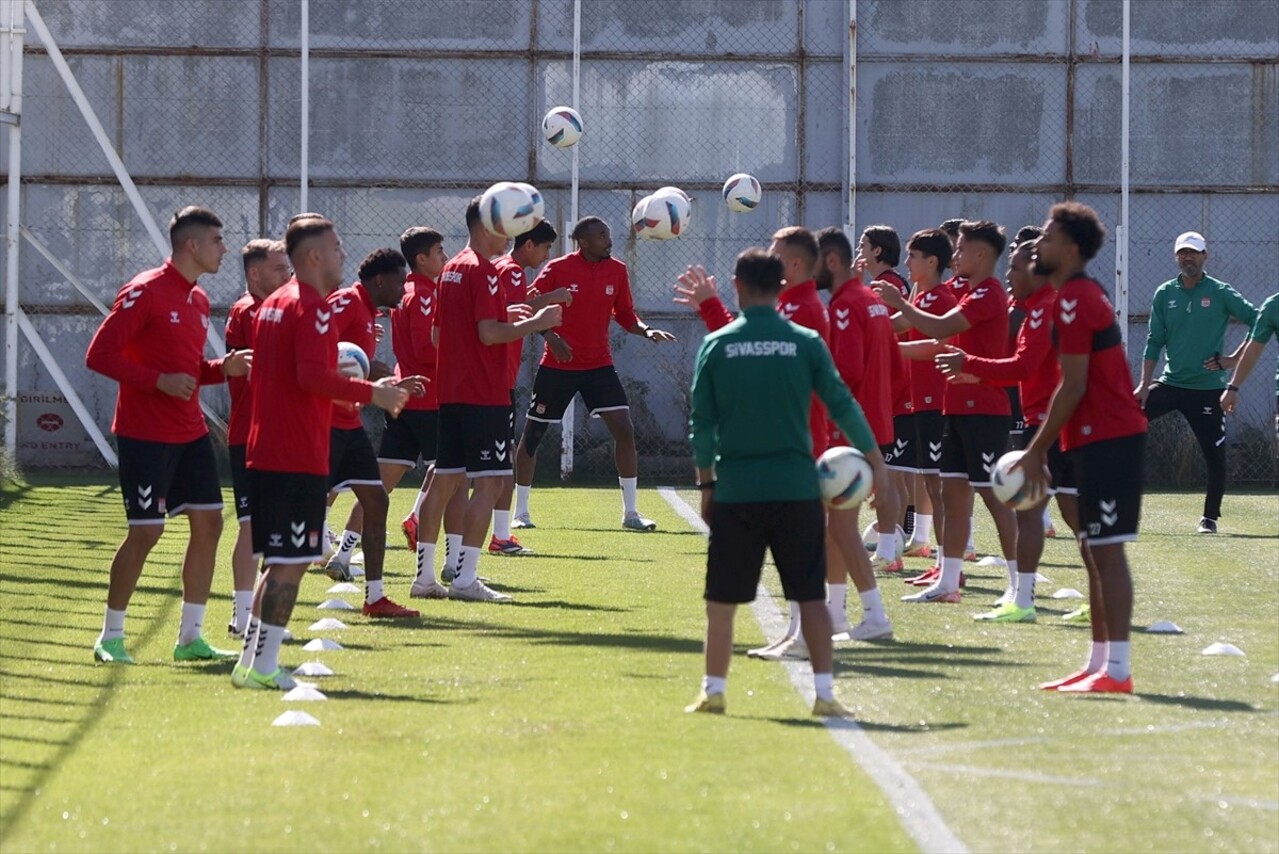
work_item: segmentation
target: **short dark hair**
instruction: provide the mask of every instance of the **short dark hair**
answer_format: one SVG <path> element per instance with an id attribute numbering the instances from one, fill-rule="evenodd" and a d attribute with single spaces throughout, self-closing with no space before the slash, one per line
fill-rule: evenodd
<path id="1" fill-rule="evenodd" d="M 198 206 L 187 206 L 174 213 L 169 223 L 169 235 L 171 248 L 175 249 L 184 241 L 191 237 L 191 232 L 199 228 L 223 228 L 223 223 L 211 210 Z"/>
<path id="2" fill-rule="evenodd" d="M 305 218 L 296 219 L 290 223 L 286 231 L 285 240 L 287 254 L 292 259 L 301 245 L 309 239 L 334 229 L 334 224 L 326 218 L 315 216 L 309 216 Z"/>
<path id="3" fill-rule="evenodd" d="M 776 296 L 782 290 L 783 274 L 783 266 L 779 257 L 770 254 L 762 248 L 752 247 L 740 253 L 737 257 L 734 270 L 734 275 L 738 282 L 747 290 L 762 295 Z"/>
<path id="4" fill-rule="evenodd" d="M 1060 226 L 1077 246 L 1083 260 L 1088 261 L 1095 257 L 1105 240 L 1106 231 L 1100 219 L 1094 210 L 1088 206 L 1073 200 L 1056 204 L 1050 210 L 1049 219 Z"/>
<path id="5" fill-rule="evenodd" d="M 443 244 L 443 235 L 437 230 L 427 227 L 412 227 L 403 232 L 400 238 L 400 251 L 407 264 L 411 267 L 417 255 L 422 254 L 429 254 L 436 244 Z"/>
<path id="6" fill-rule="evenodd" d="M 525 243 L 531 242 L 535 245 L 553 244 L 558 237 L 558 233 L 548 220 L 542 219 L 533 228 L 516 236 L 513 243 L 513 249 L 517 249 Z"/>
<path id="7" fill-rule="evenodd" d="M 604 225 L 607 229 L 607 223 L 600 217 L 591 215 L 583 217 L 577 221 L 572 231 L 571 236 L 574 241 L 580 240 L 581 237 L 590 226 L 597 224 Z"/>
<path id="8" fill-rule="evenodd" d="M 1004 229 L 993 221 L 987 220 L 977 220 L 973 221 L 964 221 L 959 227 L 960 235 L 969 239 L 987 243 L 993 250 L 996 255 L 1001 254 L 1005 248 L 1007 243 Z"/>
<path id="9" fill-rule="evenodd" d="M 291 225 L 296 222 L 305 219 L 325 219 L 326 217 L 322 214 L 315 212 L 302 212 L 291 217 L 286 225 Z"/>
<path id="10" fill-rule="evenodd" d="M 1035 225 L 1024 225 L 1017 231 L 1010 247 L 1015 250 L 1021 244 L 1031 241 L 1037 240 L 1043 233 L 1043 228 Z"/>
<path id="11" fill-rule="evenodd" d="M 883 225 L 873 225 L 866 228 L 861 235 L 867 239 L 871 246 L 880 250 L 880 262 L 895 268 L 900 262 L 901 256 L 901 244 L 899 235 L 891 226 Z"/>
<path id="12" fill-rule="evenodd" d="M 241 251 L 243 268 L 246 274 L 252 266 L 266 260 L 268 254 L 273 252 L 284 253 L 286 248 L 283 241 L 260 238 L 249 241 Z"/>
<path id="13" fill-rule="evenodd" d="M 465 223 L 468 231 L 473 230 L 481 221 L 480 209 L 482 196 L 478 195 L 470 200 L 465 210 Z"/>
<path id="14" fill-rule="evenodd" d="M 953 247 L 947 234 L 942 228 L 932 228 L 918 231 L 912 235 L 907 244 L 908 250 L 914 250 L 923 255 L 937 258 L 939 272 L 949 267 L 953 254 Z"/>
<path id="15" fill-rule="evenodd" d="M 358 269 L 358 276 L 361 282 L 367 282 L 382 274 L 405 270 L 407 266 L 404 256 L 397 250 L 388 247 L 376 249 L 362 260 Z"/>
<path id="16" fill-rule="evenodd" d="M 789 226 L 775 232 L 772 239 L 786 247 L 800 251 L 806 254 L 810 261 L 815 264 L 819 255 L 818 243 L 812 232 L 805 228 L 798 226 Z"/>
<path id="17" fill-rule="evenodd" d="M 959 218 L 948 219 L 943 221 L 938 228 L 952 240 L 957 238 L 960 232 L 960 227 L 964 220 Z"/>
<path id="18" fill-rule="evenodd" d="M 834 252 L 844 266 L 851 266 L 853 259 L 853 253 L 851 243 L 841 228 L 832 226 L 820 230 L 816 235 L 819 257 L 825 256 L 827 253 Z"/>

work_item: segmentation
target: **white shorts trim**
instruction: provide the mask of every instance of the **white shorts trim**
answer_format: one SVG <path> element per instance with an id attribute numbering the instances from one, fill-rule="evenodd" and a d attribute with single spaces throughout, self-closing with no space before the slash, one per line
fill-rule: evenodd
<path id="1" fill-rule="evenodd" d="M 487 470 L 475 472 L 467 471 L 466 473 L 469 478 L 514 476 L 514 471 L 512 467 L 504 470 Z"/>
<path id="2" fill-rule="evenodd" d="M 403 459 L 378 457 L 377 462 L 381 465 L 400 465 L 408 468 L 412 468 L 416 466 L 416 460 L 409 460 Z"/>
<path id="3" fill-rule="evenodd" d="M 251 514 L 240 516 L 236 517 L 238 523 L 242 524 L 251 522 Z"/>
<path id="4" fill-rule="evenodd" d="M 629 410 L 629 405 L 620 405 L 622 406 L 603 407 L 592 410 L 587 414 L 592 417 L 597 416 L 602 413 L 616 411 Z"/>
<path id="5" fill-rule="evenodd" d="M 168 516 L 173 517 L 181 513 L 192 510 L 203 511 L 220 511 L 224 509 L 224 503 L 220 502 L 214 504 L 204 504 L 184 503 L 168 511 Z"/>
<path id="6" fill-rule="evenodd" d="M 941 478 L 948 478 L 969 480 L 969 477 L 967 473 L 957 472 L 943 472 L 939 470 L 937 472 Z"/>
<path id="7" fill-rule="evenodd" d="M 131 519 L 127 521 L 128 526 L 158 525 L 162 526 L 166 524 L 167 519 L 163 518 L 157 519 L 141 519 L 135 520 Z"/>
<path id="8" fill-rule="evenodd" d="M 899 472 L 914 474 L 918 473 L 918 470 L 913 467 L 899 466 L 890 464 L 886 464 L 886 469 Z"/>
<path id="9" fill-rule="evenodd" d="M 1101 538 L 1086 537 L 1084 541 L 1090 546 L 1102 546 L 1120 543 L 1131 542 L 1138 540 L 1138 535 L 1134 533 Z"/>
<path id="10" fill-rule="evenodd" d="M 309 556 L 283 557 L 273 557 L 265 558 L 264 563 L 267 566 L 278 565 L 309 564 L 319 562 L 323 557 L 322 553 Z"/>
<path id="11" fill-rule="evenodd" d="M 993 482 L 988 480 L 980 482 L 969 480 L 970 485 L 975 489 L 982 488 L 989 488 L 993 487 Z M 943 475 L 944 478 L 947 475 Z"/>
<path id="12" fill-rule="evenodd" d="M 341 482 L 330 488 L 329 492 L 332 493 L 351 491 L 350 487 L 363 485 L 368 486 L 382 486 L 382 480 L 349 479 Z"/>
<path id="13" fill-rule="evenodd" d="M 440 475 L 446 475 L 467 474 L 465 467 L 458 467 L 456 468 L 443 469 L 437 468 L 435 470 L 435 474 Z"/>
<path id="14" fill-rule="evenodd" d="M 553 424 L 558 424 L 562 422 L 563 418 L 555 419 L 551 419 L 530 415 L 526 415 L 526 421 L 533 421 L 550 425 Z"/>
<path id="15" fill-rule="evenodd" d="M 916 474 L 934 476 L 940 476 L 940 468 L 923 468 L 913 470 Z"/>
<path id="16" fill-rule="evenodd" d="M 1051 489 L 1050 494 L 1055 496 L 1058 495 L 1066 495 L 1074 497 L 1077 497 L 1079 493 L 1077 488 L 1073 487 L 1062 487 Z"/>

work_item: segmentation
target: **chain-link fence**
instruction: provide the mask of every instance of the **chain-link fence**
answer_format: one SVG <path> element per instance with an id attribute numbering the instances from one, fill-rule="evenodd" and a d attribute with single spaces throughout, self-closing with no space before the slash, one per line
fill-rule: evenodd
<path id="1" fill-rule="evenodd" d="M 301 204 L 301 108 L 304 87 L 310 101 L 306 208 L 327 213 L 339 226 L 354 268 L 359 259 L 415 224 L 441 229 L 451 254 L 465 243 L 464 202 L 495 180 L 529 180 L 546 196 L 548 216 L 561 232 L 573 209 L 572 153 L 544 144 L 538 126 L 544 111 L 574 98 L 574 57 L 581 59 L 576 88 L 587 131 L 578 146 L 577 211 L 601 216 L 613 226 L 616 256 L 629 265 L 638 311 L 647 322 L 674 331 L 680 342 L 661 346 L 613 330 L 617 366 L 630 396 L 645 477 L 684 477 L 689 472 L 686 425 L 692 356 L 704 330 L 696 316 L 671 302 L 671 283 L 688 263 L 704 263 L 723 277 L 736 253 L 785 225 L 892 224 L 903 236 L 951 217 L 991 218 L 1010 228 L 1042 221 L 1051 203 L 1072 196 L 1095 206 L 1112 232 L 1119 219 L 1120 24 L 1118 0 L 860 0 L 854 22 L 842 0 L 584 0 L 576 29 L 574 0 L 368 0 L 309 0 L 308 78 L 302 79 L 302 2 L 291 0 L 36 0 L 38 9 L 144 200 L 160 221 L 183 204 L 202 203 L 220 213 L 232 247 L 261 235 L 278 235 Z M 1152 290 L 1175 273 L 1171 243 L 1182 230 L 1201 230 L 1211 244 L 1210 272 L 1233 283 L 1255 304 L 1275 288 L 1279 257 L 1278 14 L 1265 3 L 1136 0 L 1132 5 L 1132 171 L 1129 354 L 1138 368 Z M 159 256 L 44 48 L 28 34 L 23 108 L 23 223 L 65 268 L 60 271 L 27 242 L 22 249 L 22 305 L 103 428 L 109 424 L 114 388 L 83 368 L 83 351 L 99 315 L 67 282 L 69 271 L 102 300 Z M 31 417 L 56 406 L 57 389 L 29 347 L 22 348 L 20 459 L 25 464 L 92 465 L 96 454 L 65 418 L 69 438 L 40 432 Z M 1235 481 L 1273 482 L 1272 395 L 1263 365 L 1249 383 L 1229 437 Z M 631 206 L 666 183 L 679 185 L 693 197 L 692 228 L 677 241 L 636 241 L 628 230 Z M 577 409 L 574 478 L 612 477 L 612 446 L 602 425 Z M 1188 451 L 1185 468 L 1151 467 L 1171 483 L 1197 483 L 1196 450 L 1187 430 L 1165 418 L 1151 441 L 1161 460 Z M 757 175 L 766 193 L 755 213 L 731 214 L 720 200 L 720 184 L 738 170 Z M 243 288 L 238 263 L 231 255 L 205 283 L 219 319 Z M 1110 239 L 1092 271 L 1108 287 L 1115 279 L 1115 243 Z M 529 345 L 518 391 L 525 400 L 538 354 Z M 217 389 L 204 392 L 212 409 L 225 412 L 225 395 Z M 550 474 L 560 461 L 544 449 L 541 462 Z M 1182 12 L 1202 25 L 1171 26 Z"/>

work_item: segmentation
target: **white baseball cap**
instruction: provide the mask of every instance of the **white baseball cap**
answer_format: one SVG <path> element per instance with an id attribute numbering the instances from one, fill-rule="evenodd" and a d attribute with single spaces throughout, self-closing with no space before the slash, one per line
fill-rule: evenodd
<path id="1" fill-rule="evenodd" d="M 1202 235 L 1197 232 L 1190 231 L 1183 233 L 1177 237 L 1175 244 L 1174 251 L 1175 252 L 1188 248 L 1198 252 L 1206 252 L 1206 243 Z"/>

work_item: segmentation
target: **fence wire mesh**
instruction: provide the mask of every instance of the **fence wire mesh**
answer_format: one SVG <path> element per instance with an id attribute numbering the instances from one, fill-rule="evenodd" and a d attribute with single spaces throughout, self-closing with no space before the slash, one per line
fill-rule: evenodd
<path id="1" fill-rule="evenodd" d="M 593 0 L 581 3 L 579 213 L 602 216 L 614 229 L 615 255 L 629 265 L 639 314 L 680 339 L 661 346 L 613 330 L 616 362 L 632 404 L 644 477 L 687 477 L 686 429 L 692 356 L 704 330 L 696 316 L 671 302 L 671 284 L 688 263 L 703 263 L 723 277 L 736 253 L 785 225 L 891 224 L 903 237 L 952 217 L 996 219 L 1010 230 L 1041 221 L 1054 201 L 1073 197 L 1096 207 L 1111 233 L 1091 272 L 1109 287 L 1115 280 L 1114 226 L 1119 222 L 1121 4 L 1115 0 L 952 0 L 860 0 L 853 23 L 847 3 L 830 0 L 691 0 L 655 3 Z M 574 0 L 310 1 L 309 79 L 301 76 L 301 4 L 291 0 L 40 0 L 36 4 L 156 220 L 191 202 L 219 212 L 232 248 L 261 235 L 279 235 L 300 203 L 302 86 L 310 99 L 308 208 L 329 214 L 344 236 L 352 279 L 359 259 L 415 224 L 442 230 L 450 254 L 465 245 L 464 202 L 496 180 L 529 180 L 544 192 L 549 219 L 562 231 L 571 211 L 571 153 L 543 143 L 538 126 L 544 111 L 573 98 Z M 1175 272 L 1171 242 L 1180 231 L 1200 230 L 1210 243 L 1209 273 L 1234 284 L 1255 305 L 1275 289 L 1279 260 L 1279 7 L 1226 0 L 1136 0 L 1133 8 L 1129 356 L 1138 372 L 1151 296 Z M 119 285 L 160 258 L 43 47 L 28 34 L 24 81 L 23 224 L 88 288 L 108 304 Z M 83 353 L 98 316 L 55 267 L 24 242 L 21 302 L 104 430 L 109 426 L 113 388 L 83 368 Z M 1268 355 L 1247 387 L 1228 434 L 1233 482 L 1273 483 L 1276 470 Z M 637 241 L 628 229 L 631 206 L 666 183 L 681 186 L 693 198 L 692 230 L 674 242 Z M 1194 440 L 1174 415 L 1152 429 L 1150 476 L 1161 485 L 1194 486 L 1204 478 Z M 28 466 L 101 464 L 70 423 L 68 436 L 44 436 L 20 414 L 20 462 Z M 578 409 L 574 478 L 607 479 L 614 474 L 608 433 Z M 47 408 L 57 389 L 29 348 L 23 347 L 20 389 L 28 416 Z M 757 175 L 766 192 L 752 214 L 731 214 L 720 200 L 720 184 L 738 170 Z M 204 283 L 219 322 L 244 285 L 231 255 Z M 518 394 L 526 401 L 539 351 L 528 346 Z M 1173 7 L 1192 7 L 1196 28 L 1176 27 Z M 225 394 L 211 388 L 206 402 L 225 414 Z M 543 478 L 559 468 L 555 454 L 542 453 Z M 848 63 L 856 66 L 856 96 L 850 108 Z M 1231 327 L 1227 350 L 1242 340 L 1243 328 Z"/>

